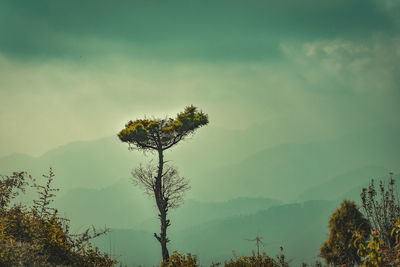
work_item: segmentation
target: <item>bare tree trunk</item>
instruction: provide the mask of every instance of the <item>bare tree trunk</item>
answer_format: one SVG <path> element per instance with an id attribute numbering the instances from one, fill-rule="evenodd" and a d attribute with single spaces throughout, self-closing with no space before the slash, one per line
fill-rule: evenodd
<path id="1" fill-rule="evenodd" d="M 169 225 L 169 220 L 166 219 L 167 214 L 166 210 L 165 212 L 161 212 L 160 220 L 161 222 L 160 244 L 161 244 L 163 260 L 169 260 L 169 253 L 167 248 L 167 244 L 169 241 L 169 240 L 166 235 L 167 228 Z"/>
<path id="2" fill-rule="evenodd" d="M 160 235 L 154 234 L 155 238 L 160 242 L 162 253 L 163 260 L 169 260 L 169 253 L 167 248 L 167 244 L 169 240 L 166 235 L 167 229 L 169 225 L 170 227 L 170 222 L 167 218 L 168 206 L 168 199 L 165 199 L 162 190 L 162 185 L 163 163 L 164 165 L 163 156 L 163 152 L 162 147 L 158 149 L 159 160 L 158 173 L 156 178 L 155 189 L 154 193 L 155 195 L 157 206 L 159 211 L 160 225 L 161 223 L 160 231 Z"/>

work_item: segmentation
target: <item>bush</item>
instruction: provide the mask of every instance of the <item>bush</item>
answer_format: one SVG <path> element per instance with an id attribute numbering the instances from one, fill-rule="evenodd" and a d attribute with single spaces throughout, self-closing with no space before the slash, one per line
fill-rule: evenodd
<path id="1" fill-rule="evenodd" d="M 90 240 L 106 232 L 107 231 L 97 232 L 93 227 L 92 231 L 86 230 L 83 234 L 73 235 L 69 233 L 68 220 L 58 216 L 57 210 L 49 207 L 55 194 L 51 193 L 58 190 L 50 188 L 51 182 L 54 176 L 52 169 L 50 169 L 49 174 L 42 176 L 48 180 L 45 186 L 41 186 L 35 183 L 33 185 L 38 191 L 41 199 L 34 201 L 34 205 L 31 209 L 19 204 L 10 204 L 20 192 L 24 192 L 30 181 L 35 180 L 24 172 L 15 172 L 10 176 L 0 175 L 0 266 L 112 266 L 117 262 L 113 260 L 106 254 L 100 252 L 97 247 L 92 247 Z"/>
<path id="2" fill-rule="evenodd" d="M 182 266 L 189 267 L 198 267 L 199 265 L 197 262 L 197 256 L 195 255 L 191 255 L 189 252 L 186 256 L 180 254 L 176 251 L 175 250 L 171 256 L 170 256 L 169 260 L 163 260 L 162 264 L 160 265 L 163 267 L 178 267 Z"/>
<path id="3" fill-rule="evenodd" d="M 225 267 L 251 267 L 255 266 L 266 267 L 287 267 L 289 266 L 287 262 L 285 261 L 285 257 L 283 253 L 277 256 L 277 261 L 270 257 L 264 252 L 260 255 L 256 255 L 254 251 L 252 251 L 252 256 L 245 256 L 237 257 L 235 253 L 236 252 L 233 252 L 234 258 L 229 261 L 225 262 Z M 281 251 L 283 250 L 281 247 Z"/>
<path id="4" fill-rule="evenodd" d="M 237 257 L 234 251 L 233 252 L 234 259 L 225 262 L 225 267 L 287 267 L 289 266 L 285 259 L 285 257 L 283 253 L 277 256 L 277 261 L 272 258 L 268 257 L 265 252 L 261 255 L 255 255 L 255 251 L 252 251 L 252 256 L 245 256 Z M 200 266 L 197 260 L 197 256 L 189 253 L 185 256 L 180 254 L 175 250 L 174 253 L 170 257 L 168 261 L 164 260 L 161 265 L 161 267 L 196 267 Z M 220 266 L 220 263 L 212 263 L 212 267 Z M 281 247 L 281 252 L 283 249 Z"/>
<path id="5" fill-rule="evenodd" d="M 320 249 L 320 254 L 325 260 L 327 264 L 332 264 L 335 266 L 345 264 L 351 266 L 361 263 L 361 259 L 357 252 L 357 250 L 353 245 L 353 233 L 357 231 L 365 238 L 369 236 L 370 230 L 370 226 L 368 220 L 366 220 L 353 201 L 346 200 L 342 202 L 341 207 L 334 212 L 331 217 L 329 223 L 330 232 L 329 237 Z"/>
<path id="6" fill-rule="evenodd" d="M 391 247 L 396 246 L 396 240 L 391 235 L 392 228 L 400 216 L 400 205 L 397 193 L 397 189 L 395 185 L 395 181 L 390 172 L 390 178 L 386 186 L 383 180 L 379 180 L 379 189 L 375 189 L 374 179 L 372 179 L 368 188 L 363 188 L 361 195 L 362 206 L 365 214 L 374 230 L 379 234 L 381 241 L 383 241 L 386 246 Z"/>
<path id="7" fill-rule="evenodd" d="M 362 266 L 399 266 L 400 262 L 400 244 L 399 240 L 400 230 L 400 217 L 395 224 L 391 231 L 391 236 L 395 242 L 393 246 L 389 246 L 385 243 L 383 239 L 376 230 L 373 231 L 369 240 L 363 237 L 360 233 L 356 232 L 354 235 L 354 245 L 357 249 L 359 255 L 363 258 Z"/>

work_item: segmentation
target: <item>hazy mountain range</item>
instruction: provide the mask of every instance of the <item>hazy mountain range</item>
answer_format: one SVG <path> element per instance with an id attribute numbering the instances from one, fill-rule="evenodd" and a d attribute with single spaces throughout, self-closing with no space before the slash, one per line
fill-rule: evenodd
<path id="1" fill-rule="evenodd" d="M 338 201 L 310 201 L 300 204 L 288 204 L 276 206 L 247 215 L 237 215 L 213 220 L 181 230 L 171 227 L 169 236 L 171 236 L 170 251 L 177 250 L 181 252 L 189 252 L 199 255 L 201 264 L 206 267 L 212 262 L 222 262 L 233 257 L 232 253 L 233 249 L 238 256 L 250 254 L 252 250 L 256 251 L 255 243 L 246 239 L 254 239 L 257 235 L 261 237 L 264 244 L 260 249 L 266 251 L 269 255 L 274 257 L 278 254 L 280 246 L 284 246 L 286 256 L 293 260 L 296 265 L 303 261 L 310 262 L 317 258 L 319 248 L 327 236 L 327 227 L 329 215 L 333 212 L 338 205 Z M 119 260 L 136 265 L 141 264 L 150 265 L 157 264 L 160 260 L 160 250 L 159 245 L 152 235 L 151 231 L 119 229 L 113 229 L 110 235 L 99 238 L 96 242 L 103 250 L 112 252 L 117 255 L 122 255 Z M 173 223 L 180 223 L 179 219 L 173 217 Z M 197 212 L 193 211 L 186 214 L 191 217 Z"/>
<path id="2" fill-rule="evenodd" d="M 187 194 L 185 203 L 179 208 L 170 212 L 172 225 L 170 229 L 171 249 L 198 254 L 202 263 L 207 264 L 213 261 L 222 261 L 231 257 L 234 249 L 240 254 L 249 253 L 256 246 L 244 239 L 262 235 L 266 251 L 272 255 L 276 254 L 280 246 L 284 246 L 288 257 L 297 262 L 304 260 L 310 263 L 318 254 L 318 250 L 328 233 L 327 224 L 330 215 L 344 198 L 358 200 L 361 188 L 367 186 L 371 178 L 387 177 L 389 171 L 398 172 L 399 155 L 397 142 L 398 131 L 385 129 L 385 138 L 378 134 L 380 130 L 372 130 L 362 135 L 355 134 L 328 141 L 319 141 L 302 144 L 284 144 L 268 148 L 246 147 L 246 138 L 260 138 L 260 133 L 226 132 L 225 138 L 213 138 L 212 131 L 206 131 L 192 140 L 182 143 L 175 149 L 166 153 L 167 159 L 172 159 L 182 175 L 190 179 L 192 188 Z M 13 154 L 0 159 L 0 173 L 7 174 L 13 171 L 26 170 L 37 178 L 52 166 L 56 174 L 54 186 L 62 189 L 54 204 L 64 215 L 71 219 L 72 229 L 78 231 L 91 224 L 97 227 L 107 226 L 112 229 L 111 234 L 100 238 L 96 243 L 106 250 L 111 249 L 113 254 L 123 254 L 119 260 L 132 264 L 156 264 L 159 259 L 159 246 L 151 234 L 159 228 L 153 201 L 142 194 L 141 188 L 134 187 L 130 181 L 130 171 L 141 162 L 146 162 L 152 155 L 129 150 L 115 136 L 93 141 L 85 141 L 68 144 L 52 150 L 36 158 L 21 154 Z"/>

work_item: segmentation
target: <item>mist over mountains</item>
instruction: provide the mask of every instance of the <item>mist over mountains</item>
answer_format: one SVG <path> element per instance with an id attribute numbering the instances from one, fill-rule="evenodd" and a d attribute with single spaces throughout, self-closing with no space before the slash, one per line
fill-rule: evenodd
<path id="1" fill-rule="evenodd" d="M 266 245 L 264 249 L 271 255 L 277 254 L 280 246 L 284 246 L 287 256 L 297 262 L 303 261 L 310 262 L 318 255 L 318 250 L 327 235 L 327 224 L 330 215 L 344 198 L 358 200 L 361 188 L 367 186 L 371 178 L 387 177 L 389 171 L 399 172 L 396 167 L 400 157 L 397 150 L 397 130 L 386 130 L 384 136 L 374 129 L 362 135 L 355 134 L 328 141 L 318 141 L 301 144 L 289 143 L 267 148 L 246 147 L 246 138 L 256 138 L 259 133 L 229 132 L 219 128 L 219 134 L 213 137 L 211 130 L 196 136 L 196 143 L 190 140 L 173 150 L 166 153 L 166 159 L 173 161 L 183 175 L 189 179 L 192 187 L 180 208 L 170 211 L 171 225 L 170 231 L 171 249 L 198 254 L 201 262 L 205 264 L 230 258 L 232 249 L 244 255 L 255 249 L 254 245 L 243 239 L 261 236 Z M 153 200 L 146 197 L 140 188 L 134 187 L 130 180 L 130 171 L 141 162 L 147 162 L 152 155 L 129 150 L 115 136 L 93 141 L 71 143 L 52 150 L 36 158 L 21 154 L 13 154 L 0 159 L 0 172 L 7 175 L 12 171 L 27 171 L 37 178 L 51 166 L 56 174 L 54 186 L 62 189 L 54 204 L 62 214 L 70 218 L 73 231 L 82 231 L 86 226 L 110 227 L 113 231 L 95 242 L 99 247 L 116 255 L 122 255 L 119 260 L 131 264 L 153 265 L 159 262 L 159 246 L 152 233 L 158 231 L 159 225 Z"/>
<path id="2" fill-rule="evenodd" d="M 3 0 L 0 4 L 0 176 L 25 171 L 40 183 L 51 167 L 55 174 L 52 187 L 59 188 L 49 210 L 57 209 L 59 215 L 70 220 L 71 233 L 81 232 L 92 225 L 98 228 L 109 227 L 111 232 L 93 241 L 103 250 L 115 256 L 122 264 L 147 266 L 160 265 L 160 243 L 167 259 L 163 229 L 168 229 L 169 255 L 175 250 L 197 254 L 202 266 L 231 259 L 233 249 L 239 255 L 250 255 L 257 246 L 248 240 L 260 235 L 264 244 L 263 248 L 273 259 L 282 245 L 291 266 L 301 266 L 300 262 L 314 263 L 322 244 L 328 237 L 328 219 L 345 198 L 359 203 L 361 190 L 372 180 L 387 179 L 391 172 L 400 189 L 400 0 L 257 1 L 229 0 L 116 1 L 100 0 L 95 1 Z M 133 184 L 131 172 L 141 164 L 158 163 L 158 153 L 131 150 L 116 137 L 129 120 L 153 120 L 173 118 L 189 106 L 200 110 L 207 118 L 195 116 L 189 126 L 181 119 L 163 131 L 178 130 L 182 139 L 163 152 L 163 160 L 189 182 L 190 190 L 186 190 L 181 207 L 165 211 L 172 198 L 160 196 L 167 191 L 156 186 L 158 193 L 152 198 L 145 195 L 143 189 Z M 31 186 L 12 203 L 19 201 L 29 210 L 40 196 L 35 190 L 44 187 Z M 28 222 L 29 233 L 15 243 L 38 232 L 53 239 L 52 232 Z M 15 226 L 12 211 L 8 220 L 0 220 L 0 230 Z M 185 136 L 194 125 L 204 125 L 193 135 Z M 15 253 L 11 235 L 6 250 Z M 41 226 L 44 212 L 34 220 Z M 47 246 L 39 246 L 45 248 L 37 255 L 42 256 L 48 252 Z M 5 255 L 0 245 L 0 266 Z M 71 252 L 70 246 L 65 246 L 65 256 Z M 161 243 L 153 236 L 159 233 Z"/>
<path id="3" fill-rule="evenodd" d="M 258 197 L 269 197 L 283 201 L 293 201 L 306 190 L 341 175 L 366 168 L 383 168 L 399 173 L 397 165 L 400 156 L 398 152 L 400 131 L 393 128 L 386 128 L 384 132 L 379 128 L 373 128 L 369 131 L 359 132 L 329 141 L 318 141 L 301 144 L 287 143 L 267 148 L 246 146 L 246 140 L 250 138 L 259 138 L 260 133 L 233 131 L 210 127 L 206 127 L 201 134 L 197 135 L 195 142 L 190 139 L 176 148 L 167 151 L 165 158 L 178 167 L 181 174 L 190 180 L 192 188 L 186 197 L 201 200 L 227 200 L 241 196 Z M 118 141 L 116 135 L 98 140 L 76 142 L 56 148 L 36 158 L 21 154 L 13 154 L 0 158 L 0 172 L 7 173 L 18 170 L 25 170 L 35 176 L 45 173 L 50 166 L 54 169 L 56 175 L 55 186 L 61 188 L 60 196 L 75 188 L 83 188 L 102 189 L 115 183 L 122 179 L 130 179 L 132 169 L 142 163 L 148 162 L 152 157 L 151 153 L 144 154 L 137 151 L 128 151 L 127 146 Z M 375 171 L 370 176 L 376 175 Z"/>
<path id="4" fill-rule="evenodd" d="M 271 256 L 277 255 L 281 246 L 285 247 L 285 253 L 296 267 L 303 261 L 308 262 L 315 261 L 319 249 L 327 234 L 327 220 L 338 204 L 334 201 L 309 201 L 301 204 L 288 204 L 276 206 L 250 214 L 230 216 L 213 220 L 181 230 L 176 229 L 173 223 L 170 230 L 171 241 L 170 245 L 171 251 L 177 250 L 183 253 L 189 252 L 200 256 L 200 263 L 204 266 L 208 266 L 213 262 L 222 262 L 232 257 L 233 249 L 238 256 L 250 254 L 252 250 L 256 250 L 255 243 L 247 240 L 260 236 L 264 244 L 263 250 Z M 111 235 L 99 238 L 95 243 L 105 251 L 110 251 L 118 255 L 122 255 L 119 260 L 135 265 L 143 264 L 150 266 L 157 264 L 160 260 L 158 243 L 154 238 L 151 231 L 119 229 L 112 229 Z M 179 219 L 172 216 L 172 222 L 179 224 Z"/>

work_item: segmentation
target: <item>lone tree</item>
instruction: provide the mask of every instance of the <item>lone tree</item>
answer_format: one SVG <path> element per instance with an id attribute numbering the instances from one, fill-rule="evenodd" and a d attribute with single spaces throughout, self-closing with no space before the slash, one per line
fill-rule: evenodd
<path id="1" fill-rule="evenodd" d="M 129 144 L 129 149 L 136 149 L 142 151 L 150 151 L 158 153 L 158 167 L 154 168 L 150 165 L 146 168 L 141 166 L 133 172 L 134 182 L 142 185 L 145 189 L 146 193 L 154 196 L 159 213 L 161 227 L 160 234 L 154 233 L 155 238 L 160 242 L 163 260 L 169 260 L 169 253 L 167 247 L 169 240 L 166 235 L 167 229 L 170 225 L 170 221 L 167 217 L 168 209 L 177 207 L 182 200 L 182 193 L 189 188 L 185 179 L 179 176 L 175 168 L 165 165 L 164 156 L 164 151 L 174 146 L 191 134 L 198 128 L 209 123 L 208 116 L 192 105 L 185 108 L 184 112 L 178 114 L 175 119 L 170 118 L 164 119 L 140 119 L 128 122 L 118 135 L 120 140 Z"/>
<path id="2" fill-rule="evenodd" d="M 368 237 L 370 232 L 370 225 L 368 221 L 358 209 L 354 201 L 344 200 L 341 205 L 341 207 L 334 212 L 331 217 L 329 223 L 330 232 L 329 237 L 320 249 L 320 254 L 325 260 L 328 265 L 338 266 L 344 264 L 348 266 L 353 266 L 356 264 L 361 264 L 361 259 L 357 252 L 357 249 L 354 245 L 353 234 L 356 232 L 360 233 L 363 238 Z"/>

